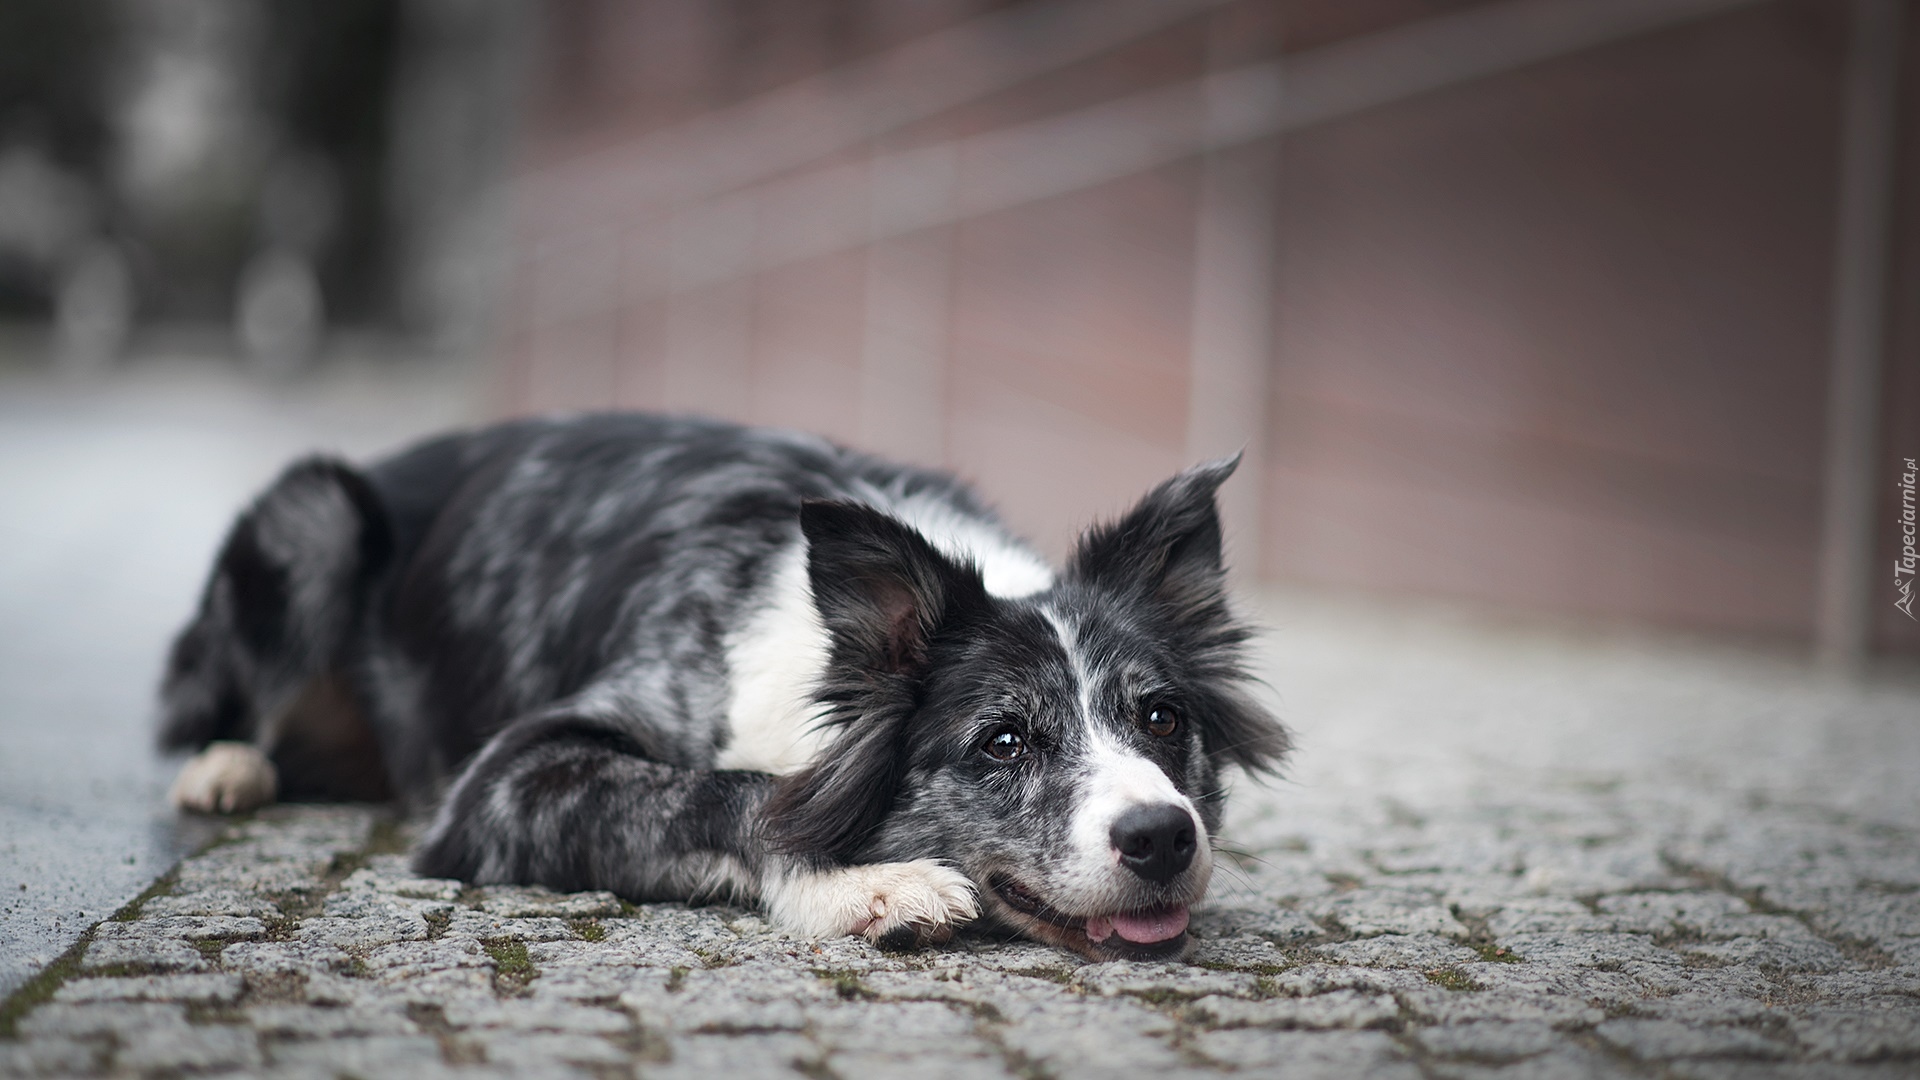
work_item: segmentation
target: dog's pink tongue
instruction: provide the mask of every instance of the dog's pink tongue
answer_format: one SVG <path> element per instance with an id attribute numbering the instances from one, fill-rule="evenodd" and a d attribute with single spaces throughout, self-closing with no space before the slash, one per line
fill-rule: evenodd
<path id="1" fill-rule="evenodd" d="M 1117 914 L 1110 917 L 1090 918 L 1087 923 L 1087 935 L 1094 941 L 1104 940 L 1109 931 L 1118 933 L 1121 938 L 1136 944 L 1150 944 L 1168 940 L 1178 936 L 1187 928 L 1189 920 L 1188 907 L 1180 906 L 1162 911 L 1139 914 Z M 1096 934 L 1096 923 L 1100 932 Z"/>

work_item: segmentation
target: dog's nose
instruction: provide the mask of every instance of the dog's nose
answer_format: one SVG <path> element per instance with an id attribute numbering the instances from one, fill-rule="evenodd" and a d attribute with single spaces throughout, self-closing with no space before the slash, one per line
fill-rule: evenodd
<path id="1" fill-rule="evenodd" d="M 1132 807 L 1119 816 L 1110 830 L 1110 840 L 1119 853 L 1121 863 L 1138 875 L 1156 883 L 1165 883 L 1190 866 L 1196 849 L 1196 830 L 1190 814 L 1182 807 L 1168 803 Z"/>

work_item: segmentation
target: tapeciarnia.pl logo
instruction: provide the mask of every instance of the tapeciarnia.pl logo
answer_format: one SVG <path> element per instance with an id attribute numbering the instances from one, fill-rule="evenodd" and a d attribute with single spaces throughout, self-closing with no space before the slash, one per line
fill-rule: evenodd
<path id="1" fill-rule="evenodd" d="M 1911 619 L 1916 619 L 1913 609 L 1916 566 L 1916 511 L 1915 498 L 1917 469 L 1915 458 L 1903 459 L 1904 469 L 1898 486 L 1901 494 L 1901 510 L 1898 521 L 1901 533 L 1901 552 L 1895 563 L 1896 607 Z"/>

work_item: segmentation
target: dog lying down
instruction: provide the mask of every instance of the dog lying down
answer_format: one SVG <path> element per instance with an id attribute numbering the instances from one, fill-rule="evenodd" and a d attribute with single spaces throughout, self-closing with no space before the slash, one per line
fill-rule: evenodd
<path id="1" fill-rule="evenodd" d="M 634 901 L 715 898 L 758 901 L 781 926 L 805 936 L 860 934 L 892 948 L 942 941 L 976 917 L 1096 959 L 1178 957 L 1188 945 L 1188 910 L 1208 888 L 1228 766 L 1271 771 L 1288 749 L 1285 730 L 1246 695 L 1241 650 L 1248 635 L 1224 600 L 1216 493 L 1237 460 L 1206 463 L 1165 481 L 1120 520 L 1088 530 L 1057 574 L 950 475 L 881 461 L 808 435 L 683 418 L 601 415 L 510 424 L 434 439 L 362 469 L 321 457 L 295 463 L 238 518 L 220 551 L 196 615 L 174 643 L 163 687 L 162 747 L 195 750 L 172 791 L 181 808 L 234 813 L 277 799 L 389 799 L 434 817 L 412 861 L 427 876 L 611 891 Z"/>

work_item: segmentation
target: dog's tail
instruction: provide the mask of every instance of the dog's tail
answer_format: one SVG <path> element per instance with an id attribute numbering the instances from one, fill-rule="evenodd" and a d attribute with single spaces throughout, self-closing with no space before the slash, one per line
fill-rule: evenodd
<path id="1" fill-rule="evenodd" d="M 271 733 L 260 729 L 289 707 L 309 683 L 333 670 L 360 610 L 369 584 L 391 556 L 391 531 L 382 505 L 372 486 L 358 471 L 338 460 L 315 457 L 292 464 L 235 522 L 220 550 L 195 616 L 174 641 L 161 689 L 163 715 L 157 740 L 163 750 L 196 749 L 218 739 L 272 743 Z"/>

